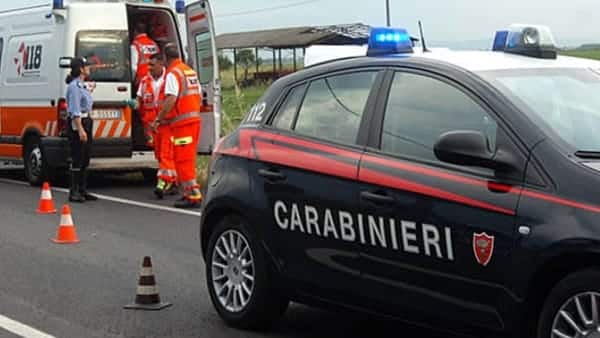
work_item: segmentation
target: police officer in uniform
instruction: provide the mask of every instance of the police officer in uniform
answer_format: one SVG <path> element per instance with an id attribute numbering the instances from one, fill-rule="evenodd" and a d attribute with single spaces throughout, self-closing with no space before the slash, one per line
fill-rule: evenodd
<path id="1" fill-rule="evenodd" d="M 90 116 L 93 104 L 91 93 L 84 81 L 90 73 L 90 64 L 85 58 L 79 57 L 71 60 L 71 73 L 67 76 L 66 83 L 68 84 L 66 96 L 68 108 L 68 131 L 72 161 L 70 171 L 71 177 L 69 197 L 69 201 L 81 203 L 87 200 L 91 201 L 98 199 L 87 192 L 87 168 L 90 162 L 90 155 L 92 147 L 93 126 L 93 122 Z"/>

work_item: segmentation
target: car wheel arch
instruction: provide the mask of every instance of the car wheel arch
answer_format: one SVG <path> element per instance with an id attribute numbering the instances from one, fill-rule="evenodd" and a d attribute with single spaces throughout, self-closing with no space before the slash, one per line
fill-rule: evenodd
<path id="1" fill-rule="evenodd" d="M 524 327 L 528 333 L 532 333 L 536 330 L 540 313 L 548 296 L 556 285 L 564 278 L 576 272 L 592 268 L 596 268 L 600 269 L 600 251 L 596 250 L 585 251 L 580 249 L 579 251 L 569 251 L 558 254 L 548 258 L 541 264 L 531 278 L 527 288 L 527 297 L 525 301 L 527 305 L 527 312 L 523 319 Z"/>
<path id="2" fill-rule="evenodd" d="M 228 199 L 225 201 L 215 201 L 204 208 L 203 213 L 203 219 L 200 231 L 201 252 L 202 252 L 204 258 L 209 239 L 213 230 L 221 220 L 229 216 L 236 216 L 245 219 L 247 215 L 244 212 L 242 207 L 235 201 Z"/>
<path id="3" fill-rule="evenodd" d="M 253 219 L 248 211 L 250 208 L 245 208 L 241 202 L 236 200 L 227 198 L 227 199 L 219 201 L 215 203 L 211 203 L 204 208 L 203 213 L 205 213 L 200 230 L 200 240 L 202 257 L 207 261 L 206 259 L 208 243 L 214 229 L 225 217 L 237 217 L 245 220 L 251 224 L 254 224 Z M 258 239 L 270 260 L 270 268 L 274 269 L 273 272 L 279 273 L 281 269 L 280 265 L 267 244 L 263 239 Z M 254 234 L 259 235 L 259 233 Z"/>

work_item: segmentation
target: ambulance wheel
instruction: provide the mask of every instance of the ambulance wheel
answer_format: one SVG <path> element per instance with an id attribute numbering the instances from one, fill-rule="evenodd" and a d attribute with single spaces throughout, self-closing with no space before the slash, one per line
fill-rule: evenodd
<path id="1" fill-rule="evenodd" d="M 284 293 L 280 290 L 276 275 L 270 267 L 268 262 L 266 253 L 252 230 L 245 221 L 238 217 L 230 216 L 220 221 L 211 234 L 206 253 L 206 279 L 211 301 L 222 319 L 230 326 L 243 329 L 260 330 L 269 328 L 286 311 L 289 301 Z"/>
<path id="2" fill-rule="evenodd" d="M 550 293 L 545 303 L 540 316 L 537 337 L 542 338 L 567 337 L 600 337 L 600 270 L 596 269 L 587 269 L 571 274 L 559 282 Z"/>
<path id="3" fill-rule="evenodd" d="M 25 176 L 30 185 L 35 186 L 41 186 L 43 182 L 49 178 L 49 169 L 42 152 L 40 145 L 40 138 L 33 136 L 35 137 L 29 137 L 26 141 L 24 151 L 24 162 Z"/>

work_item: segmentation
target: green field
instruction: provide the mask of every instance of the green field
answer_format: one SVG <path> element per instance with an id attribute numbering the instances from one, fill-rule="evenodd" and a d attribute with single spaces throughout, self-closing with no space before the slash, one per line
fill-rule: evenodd
<path id="1" fill-rule="evenodd" d="M 570 56 L 600 60 L 600 50 L 598 49 L 595 49 L 591 50 L 580 50 L 562 51 L 561 54 Z"/>
<path id="2" fill-rule="evenodd" d="M 268 85 L 255 86 L 243 88 L 236 86 L 233 80 L 233 71 L 226 71 L 221 74 L 222 78 L 222 112 L 221 135 L 224 136 L 230 133 L 238 127 L 247 111 L 256 103 L 268 87 Z M 209 157 L 203 156 L 198 159 L 198 177 L 200 184 L 205 184 L 207 175 Z M 243 70 L 238 73 L 238 77 L 243 77 Z"/>

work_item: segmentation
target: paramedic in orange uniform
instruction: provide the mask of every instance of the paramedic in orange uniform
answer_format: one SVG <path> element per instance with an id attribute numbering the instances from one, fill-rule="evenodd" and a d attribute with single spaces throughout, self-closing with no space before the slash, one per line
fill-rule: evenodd
<path id="1" fill-rule="evenodd" d="M 199 80 L 195 71 L 182 62 L 178 45 L 170 43 L 165 46 L 165 53 L 167 64 L 167 73 L 164 88 L 165 99 L 157 118 L 153 125 L 153 129 L 168 124 L 173 135 L 173 144 L 175 164 L 179 183 L 185 192 L 183 198 L 174 205 L 178 208 L 196 208 L 200 206 L 202 198 L 199 185 L 196 178 L 196 160 L 201 124 L 200 112 L 201 108 L 201 90 Z"/>
<path id="2" fill-rule="evenodd" d="M 135 23 L 134 34 L 134 38 L 131 45 L 131 62 L 133 74 L 135 75 L 135 88 L 137 88 L 142 78 L 148 74 L 150 57 L 155 54 L 159 53 L 160 49 L 157 43 L 148 36 L 147 31 L 148 27 L 144 22 L 140 21 Z"/>
<path id="3" fill-rule="evenodd" d="M 142 78 L 137 94 L 137 102 L 149 146 L 154 147 L 155 157 L 159 163 L 159 168 L 157 174 L 157 183 L 154 193 L 159 199 L 163 198 L 165 193 L 173 194 L 177 192 L 176 187 L 177 176 L 173 156 L 173 145 L 169 126 L 160 126 L 153 132 L 151 124 L 156 118 L 164 96 L 161 92 L 163 88 L 166 74 L 166 70 L 164 66 L 164 60 L 162 54 L 154 54 L 149 61 L 149 74 Z"/>

